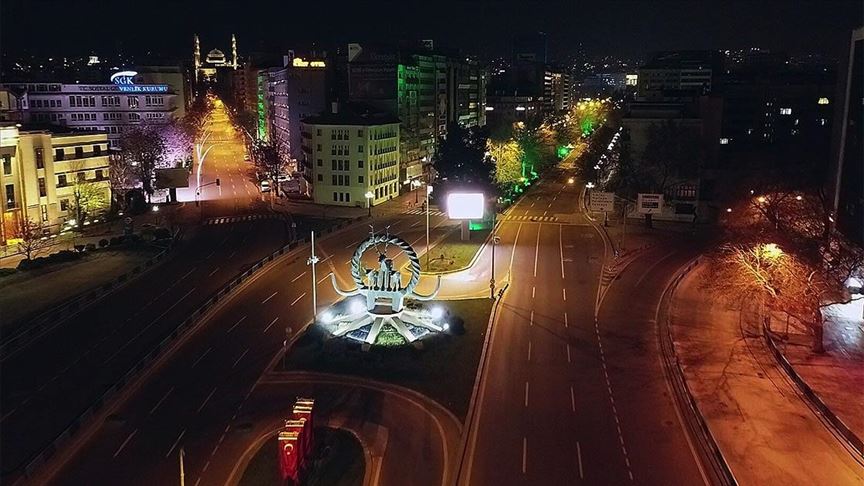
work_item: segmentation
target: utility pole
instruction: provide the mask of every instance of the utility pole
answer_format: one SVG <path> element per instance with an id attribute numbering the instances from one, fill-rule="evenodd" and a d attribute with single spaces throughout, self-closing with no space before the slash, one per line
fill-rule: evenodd
<path id="1" fill-rule="evenodd" d="M 185 481 L 184 460 L 185 452 L 182 446 L 179 451 L 179 462 L 180 486 L 185 486 Z"/>
<path id="2" fill-rule="evenodd" d="M 316 269 L 315 265 L 319 262 L 319 258 L 315 254 L 315 243 L 314 230 L 311 233 L 311 257 L 307 261 L 307 265 L 311 265 L 312 287 L 313 320 L 317 319 L 317 286 Z"/>
<path id="3" fill-rule="evenodd" d="M 426 199 L 425 203 L 426 209 L 426 254 L 425 252 L 426 260 L 426 267 L 427 271 L 429 270 L 430 246 L 430 214 L 429 210 L 430 202 L 429 196 L 431 192 L 431 186 L 430 188 L 428 179 L 427 178 L 426 185 Z"/>

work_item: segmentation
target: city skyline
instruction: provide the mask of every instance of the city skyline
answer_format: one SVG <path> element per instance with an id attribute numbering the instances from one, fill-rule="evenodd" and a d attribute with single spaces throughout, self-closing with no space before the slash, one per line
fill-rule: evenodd
<path id="1" fill-rule="evenodd" d="M 544 10 L 519 2 L 446 2 L 432 10 L 423 10 L 423 3 L 379 2 L 374 10 L 348 3 L 337 2 L 330 11 L 307 5 L 285 6 L 270 0 L 255 3 L 258 9 L 247 16 L 238 16 L 235 4 L 226 1 L 206 2 L 195 0 L 186 3 L 190 7 L 171 14 L 171 3 L 157 0 L 148 4 L 151 9 L 166 13 L 158 30 L 136 18 L 137 5 L 123 3 L 103 5 L 87 0 L 67 2 L 13 0 L 4 2 L 1 39 L 6 55 L 24 54 L 70 56 L 121 51 L 131 55 L 159 55 L 186 58 L 196 32 L 207 45 L 219 45 L 233 33 L 238 34 L 244 55 L 253 52 L 279 52 L 294 46 L 319 43 L 325 30 L 328 44 L 355 42 L 391 42 L 403 39 L 433 39 L 443 45 L 490 57 L 507 55 L 513 35 L 542 31 L 549 35 L 550 56 L 563 59 L 583 48 L 590 55 L 644 56 L 653 51 L 675 49 L 733 49 L 759 47 L 798 54 L 814 52 L 837 58 L 842 54 L 848 31 L 861 21 L 864 9 L 858 1 L 809 2 L 665 2 L 646 4 L 615 2 L 599 5 L 552 2 Z M 83 28 L 70 37 L 64 28 L 63 20 L 79 15 L 78 11 L 87 11 L 85 20 L 93 25 L 106 25 L 121 18 L 124 24 L 116 29 Z M 27 27 L 29 23 L 13 21 L 17 18 L 38 18 L 43 28 L 36 31 Z M 772 29 L 764 29 L 764 19 L 771 19 Z M 55 15 L 41 15 L 47 7 Z M 556 8 L 556 15 L 546 14 Z M 345 15 L 332 15 L 333 10 Z"/>

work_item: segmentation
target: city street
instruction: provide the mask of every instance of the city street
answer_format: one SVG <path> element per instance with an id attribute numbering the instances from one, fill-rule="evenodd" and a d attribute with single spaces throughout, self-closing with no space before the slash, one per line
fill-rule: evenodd
<path id="1" fill-rule="evenodd" d="M 226 282 L 261 258 L 291 241 L 290 216 L 265 212 L 256 187 L 245 178 L 249 165 L 242 160 L 243 146 L 224 114 L 224 108 L 217 107 L 209 124 L 215 146 L 206 157 L 202 175 L 203 182 L 222 178 L 222 195 L 214 184 L 205 188 L 204 217 L 233 216 L 235 220 L 184 229 L 182 239 L 166 261 L 107 296 L 106 300 L 56 324 L 52 329 L 26 346 L 2 357 L 2 406 L 0 452 L 3 457 L 3 475 L 20 472 L 22 467 L 65 429 L 110 386 L 114 383 L 195 309 Z M 197 221 L 202 212 L 191 201 L 176 210 L 176 219 Z M 167 210 L 152 213 L 153 223 L 166 225 Z M 297 219 L 298 230 L 307 231 L 309 227 L 305 219 Z M 195 185 L 194 171 L 189 184 Z M 262 219 L 251 219 L 255 213 Z"/>
<path id="2" fill-rule="evenodd" d="M 513 245 L 516 254 L 502 253 L 502 259 L 512 258 L 510 286 L 504 295 L 503 309 L 492 333 L 487 366 L 483 377 L 459 484 L 700 484 L 704 482 L 665 388 L 662 368 L 656 354 L 654 311 L 669 266 L 654 266 L 652 257 L 640 261 L 641 267 L 626 271 L 628 283 L 614 282 L 595 321 L 599 282 L 605 247 L 600 235 L 579 212 L 581 186 L 567 184 L 568 175 L 561 173 L 539 184 L 513 208 L 499 230 L 503 249 Z M 532 222 L 552 215 L 574 223 Z"/>
<path id="3" fill-rule="evenodd" d="M 305 245 L 253 279 L 219 309 L 163 366 L 156 368 L 140 389 L 115 411 L 115 419 L 103 424 L 92 439 L 54 479 L 53 484 L 103 483 L 121 477 L 126 484 L 165 484 L 175 480 L 177 472 L 177 447 L 185 447 L 188 484 L 220 484 L 226 479 L 238 457 L 227 457 L 214 464 L 209 459 L 219 446 L 218 438 L 225 432 L 239 442 L 241 451 L 256 437 L 243 432 L 243 425 L 257 413 L 244 405 L 270 362 L 280 351 L 286 338 L 297 334 L 312 319 L 311 276 L 307 263 L 308 249 Z M 343 288 L 348 288 L 350 281 L 348 262 L 357 244 L 369 234 L 368 225 L 356 225 L 316 241 L 320 261 L 317 274 L 319 309 L 336 299 L 328 274 L 335 271 Z M 422 252 L 425 235 L 425 216 L 400 214 L 372 220 L 377 228 L 390 227 L 390 231 L 401 236 Z M 452 228 L 442 216 L 431 219 L 433 241 Z M 387 457 L 391 460 L 400 460 L 399 446 Z M 403 441 L 392 440 L 389 444 L 399 444 Z M 321 406 L 329 407 L 325 398 Z"/>

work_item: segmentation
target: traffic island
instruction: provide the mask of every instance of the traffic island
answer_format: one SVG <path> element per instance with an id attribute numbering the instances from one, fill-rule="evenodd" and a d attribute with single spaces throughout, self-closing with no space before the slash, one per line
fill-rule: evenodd
<path id="1" fill-rule="evenodd" d="M 445 238 L 434 245 L 428 253 L 428 260 L 426 255 L 421 256 L 421 270 L 426 273 L 449 273 L 459 271 L 469 267 L 477 254 L 484 244 L 492 229 L 471 231 L 471 239 L 467 241 L 461 241 L 461 234 L 459 230 L 451 231 Z"/>
<path id="2" fill-rule="evenodd" d="M 383 328 L 378 338 L 382 343 L 364 349 L 363 342 L 347 337 L 334 337 L 325 325 L 312 325 L 297 339 L 282 361 L 277 364 L 276 371 L 309 371 L 356 376 L 399 385 L 419 392 L 442 404 L 458 417 L 465 420 L 491 310 L 494 302 L 488 299 L 465 300 L 427 303 L 433 309 L 442 309 L 441 321 L 447 324 L 444 332 L 429 333 L 420 340 L 423 346 L 406 346 L 400 333 Z"/>
<path id="3" fill-rule="evenodd" d="M 343 430 L 324 427 L 314 429 L 314 441 L 315 447 L 309 462 L 309 470 L 300 479 L 298 485 L 362 486 L 366 467 L 363 448 L 357 438 L 349 432 Z M 279 455 L 275 449 L 276 436 L 274 436 L 264 442 L 248 464 L 238 486 L 280 486 L 286 484 L 280 473 Z"/>

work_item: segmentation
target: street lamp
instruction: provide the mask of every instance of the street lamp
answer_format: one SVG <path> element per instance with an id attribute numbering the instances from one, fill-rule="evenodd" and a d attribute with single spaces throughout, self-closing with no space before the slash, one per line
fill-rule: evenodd
<path id="1" fill-rule="evenodd" d="M 374 193 L 370 192 L 372 191 L 368 191 L 365 193 L 365 197 L 367 201 L 368 216 L 371 217 L 372 215 L 371 210 L 372 204 L 372 200 L 374 197 Z"/>
<path id="2" fill-rule="evenodd" d="M 567 183 L 571 185 L 574 184 L 575 180 L 574 177 L 570 177 L 567 182 Z"/>
<path id="3" fill-rule="evenodd" d="M 491 268 L 490 291 L 490 299 L 495 300 L 495 247 L 499 244 L 501 240 L 499 236 L 493 235 L 492 241 L 491 260 Z"/>

